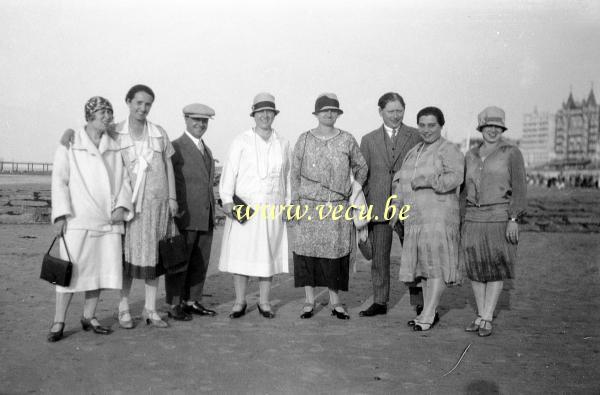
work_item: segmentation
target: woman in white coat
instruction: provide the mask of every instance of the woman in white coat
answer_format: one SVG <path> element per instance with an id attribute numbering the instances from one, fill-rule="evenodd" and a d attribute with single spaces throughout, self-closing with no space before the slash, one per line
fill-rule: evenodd
<path id="1" fill-rule="evenodd" d="M 60 253 L 61 259 L 72 259 L 73 271 L 69 287 L 56 286 L 56 308 L 54 321 L 47 339 L 54 343 L 62 338 L 66 313 L 74 292 L 85 292 L 85 302 L 81 324 L 84 330 L 92 330 L 98 334 L 110 334 L 110 328 L 101 326 L 95 317 L 95 313 L 101 289 L 122 289 L 122 248 L 121 241 L 124 230 L 123 222 L 134 217 L 131 201 L 132 192 L 118 144 L 105 133 L 113 121 L 112 105 L 103 97 L 93 97 L 85 104 L 85 116 L 87 123 L 85 127 L 75 132 L 71 148 L 59 146 L 54 157 L 52 177 L 52 219 L 57 235 L 62 236 Z"/>
<path id="2" fill-rule="evenodd" d="M 271 128 L 275 117 L 279 112 L 275 106 L 274 97 L 267 93 L 260 93 L 255 97 L 250 116 L 254 118 L 255 126 L 237 136 L 232 143 L 221 176 L 219 190 L 224 212 L 227 216 L 223 237 L 219 266 L 220 271 L 233 273 L 236 298 L 230 317 L 238 318 L 244 315 L 247 307 L 245 296 L 248 279 L 252 275 L 259 278 L 259 294 L 258 312 L 265 318 L 274 318 L 269 301 L 269 295 L 273 274 L 288 273 L 288 244 L 286 224 L 281 215 L 280 205 L 290 204 L 290 164 L 289 143 Z M 257 210 L 255 215 L 243 224 L 234 219 L 234 195 Z"/>

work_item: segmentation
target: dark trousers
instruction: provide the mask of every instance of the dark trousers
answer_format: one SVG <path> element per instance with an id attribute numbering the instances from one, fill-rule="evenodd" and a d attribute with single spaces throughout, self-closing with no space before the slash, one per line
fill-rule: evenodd
<path id="1" fill-rule="evenodd" d="M 182 231 L 186 238 L 188 257 L 188 261 L 187 270 L 180 273 L 170 274 L 165 275 L 166 301 L 167 304 L 177 304 L 182 301 L 195 300 L 200 301 L 202 297 L 203 289 L 209 264 L 213 233 L 212 227 L 209 231 Z"/>
<path id="2" fill-rule="evenodd" d="M 371 273 L 374 297 L 373 298 L 374 303 L 385 304 L 389 301 L 390 287 L 390 259 L 393 231 L 387 222 L 383 223 L 369 223 L 369 232 L 372 236 L 373 254 Z M 410 302 L 411 305 L 423 305 L 422 292 L 421 287 L 409 286 Z M 403 229 L 400 224 L 395 229 L 401 243 L 403 243 Z"/>

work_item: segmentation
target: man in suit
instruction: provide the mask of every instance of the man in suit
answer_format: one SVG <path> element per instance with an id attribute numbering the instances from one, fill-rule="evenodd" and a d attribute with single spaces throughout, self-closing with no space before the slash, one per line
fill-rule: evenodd
<path id="1" fill-rule="evenodd" d="M 180 212 L 176 220 L 179 229 L 186 239 L 188 258 L 187 266 L 182 271 L 165 275 L 166 302 L 171 305 L 170 316 L 177 320 L 190 320 L 193 314 L 204 316 L 214 316 L 217 312 L 205 308 L 201 303 L 203 288 L 209 263 L 213 233 L 215 209 L 215 201 L 213 191 L 215 171 L 214 159 L 210 150 L 205 144 L 202 138 L 207 129 L 209 120 L 216 114 L 213 109 L 203 104 L 196 103 L 184 106 L 183 111 L 186 129 L 182 136 L 172 142 L 175 151 L 172 160 L 175 177 L 177 200 Z"/>
<path id="2" fill-rule="evenodd" d="M 373 216 L 369 225 L 369 237 L 372 237 L 373 255 L 371 272 L 374 296 L 373 303 L 370 307 L 358 314 L 367 317 L 387 313 L 387 304 L 389 300 L 390 286 L 390 257 L 393 231 L 384 217 L 386 204 L 393 190 L 392 185 L 393 176 L 400 168 L 405 157 L 409 150 L 421 141 L 417 130 L 403 124 L 405 105 L 403 98 L 396 92 L 388 92 L 378 100 L 379 112 L 384 124 L 377 129 L 363 136 L 360 146 L 361 151 L 367 162 L 369 171 L 366 183 L 363 188 L 368 205 L 373 205 Z M 420 288 L 411 287 L 411 304 L 422 305 L 422 298 L 419 302 Z M 402 243 L 403 240 L 403 228 L 400 220 L 395 229 Z"/>

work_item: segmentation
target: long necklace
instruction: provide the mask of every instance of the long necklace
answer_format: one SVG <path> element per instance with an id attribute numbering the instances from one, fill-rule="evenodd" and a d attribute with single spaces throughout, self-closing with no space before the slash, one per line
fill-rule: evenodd
<path id="1" fill-rule="evenodd" d="M 257 139 L 257 133 L 254 127 L 253 129 L 254 137 L 255 152 L 257 171 L 259 179 L 263 180 L 267 178 L 268 176 L 270 165 L 270 152 L 272 144 L 271 143 L 271 139 L 274 131 L 271 131 L 271 135 L 268 142 L 266 142 L 268 146 L 266 154 L 266 165 L 265 176 L 261 175 L 259 156 L 258 151 L 259 149 Z"/>

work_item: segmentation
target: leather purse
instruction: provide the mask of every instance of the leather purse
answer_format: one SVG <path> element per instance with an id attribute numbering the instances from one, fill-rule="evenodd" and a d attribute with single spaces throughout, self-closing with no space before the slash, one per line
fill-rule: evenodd
<path id="1" fill-rule="evenodd" d="M 249 220 L 253 215 L 255 210 L 251 207 L 243 200 L 234 193 L 233 198 L 234 207 L 232 211 L 233 217 L 241 224 L 243 224 Z M 235 208 L 241 206 L 239 211 Z M 238 217 L 238 211 L 241 214 Z"/>
<path id="2" fill-rule="evenodd" d="M 70 283 L 72 274 L 72 260 L 64 238 L 60 237 L 63 241 L 69 260 L 67 261 L 50 255 L 50 252 L 56 240 L 60 236 L 55 236 L 47 252 L 43 257 L 40 278 L 53 284 L 65 287 L 68 287 Z"/>
<path id="3" fill-rule="evenodd" d="M 167 230 L 167 234 L 163 239 L 159 241 L 159 253 L 160 261 L 165 270 L 169 274 L 183 272 L 187 267 L 188 260 L 187 249 L 187 245 L 185 237 L 178 232 L 174 219 L 171 216 L 168 221 Z"/>
<path id="4" fill-rule="evenodd" d="M 373 256 L 373 255 L 372 232 L 368 232 L 368 236 L 367 236 L 366 240 L 362 241 L 363 240 L 358 240 L 358 247 L 360 251 L 366 260 L 372 260 Z"/>

